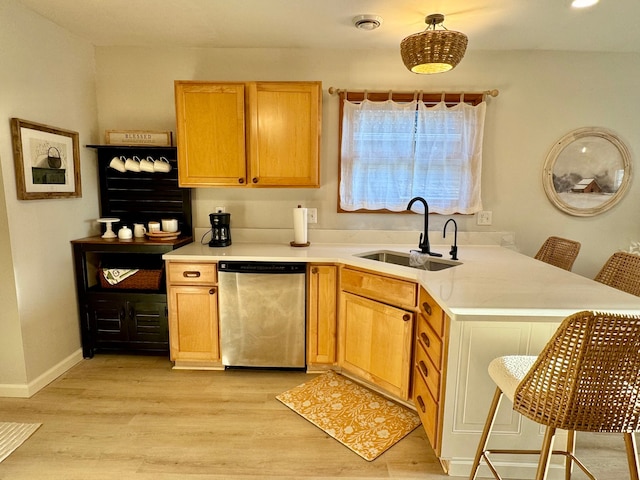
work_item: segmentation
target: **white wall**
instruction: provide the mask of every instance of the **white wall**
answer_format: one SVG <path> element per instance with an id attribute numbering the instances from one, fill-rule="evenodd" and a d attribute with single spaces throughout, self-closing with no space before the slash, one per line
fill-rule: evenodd
<path id="1" fill-rule="evenodd" d="M 70 240 L 86 236 L 98 229 L 91 220 L 98 217 L 97 168 L 94 152 L 84 148 L 86 144 L 96 142 L 97 113 L 95 91 L 95 63 L 93 46 L 75 37 L 12 0 L 3 0 L 0 5 L 0 119 L 0 158 L 1 164 L 0 187 L 0 309 L 0 395 L 26 396 L 31 394 L 81 358 L 78 317 Z M 10 126 L 13 117 L 79 132 L 81 173 L 83 198 L 21 201 L 17 199 Z"/>
<path id="2" fill-rule="evenodd" d="M 308 50 L 288 49 L 175 49 L 97 48 L 99 129 L 124 128 L 176 129 L 172 85 L 175 79 L 222 80 L 321 80 L 325 91 L 322 151 L 322 188 L 315 190 L 204 188 L 195 191 L 194 221 L 195 227 L 207 227 L 209 214 L 216 205 L 224 204 L 232 214 L 232 226 L 252 228 L 291 228 L 290 209 L 299 203 L 318 208 L 319 224 L 310 227 L 309 237 L 313 242 L 313 229 L 369 229 L 420 230 L 423 217 L 408 215 L 337 214 L 338 98 L 327 93 L 328 87 L 377 90 L 393 90 L 474 91 L 497 88 L 501 95 L 489 100 L 485 138 L 483 181 L 484 208 L 493 211 L 493 226 L 477 227 L 474 217 L 456 217 L 461 230 L 515 231 L 517 244 L 523 253 L 533 255 L 548 236 L 559 234 L 582 242 L 582 250 L 574 267 L 574 272 L 593 277 L 610 254 L 619 249 L 626 249 L 632 240 L 640 240 L 639 223 L 635 220 L 640 191 L 634 179 L 625 198 L 611 210 L 594 217 L 572 217 L 558 210 L 548 201 L 542 186 L 542 169 L 547 152 L 557 140 L 573 129 L 588 126 L 600 126 L 614 130 L 628 145 L 633 155 L 633 166 L 637 168 L 640 149 L 640 115 L 637 111 L 640 95 L 635 83 L 640 74 L 640 56 L 635 54 L 547 52 L 469 52 L 455 70 L 441 75 L 419 76 L 405 70 L 397 51 Z M 430 229 L 439 231 L 448 217 L 431 216 Z"/>

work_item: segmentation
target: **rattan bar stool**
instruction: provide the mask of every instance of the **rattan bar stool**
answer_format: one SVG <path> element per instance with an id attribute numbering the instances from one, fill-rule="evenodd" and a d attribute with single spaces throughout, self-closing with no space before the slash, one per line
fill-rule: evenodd
<path id="1" fill-rule="evenodd" d="M 575 456 L 575 435 L 577 431 L 623 433 L 631 480 L 639 480 L 638 452 L 633 432 L 639 431 L 640 425 L 640 316 L 628 316 L 582 311 L 566 318 L 538 356 L 509 356 L 496 358 L 489 364 L 489 373 L 497 386 L 475 457 L 469 479 L 474 480 L 483 459 L 496 479 L 501 478 L 489 458 L 490 454 L 534 453 L 540 456 L 535 480 L 546 480 L 551 454 L 565 455 L 565 478 L 570 480 L 573 464 L 578 465 L 589 478 L 596 479 Z M 541 450 L 505 450 L 487 449 L 489 437 L 501 399 L 503 394 L 512 400 L 514 410 L 546 428 Z M 566 430 L 568 434 L 566 450 L 552 450 L 556 429 Z"/>
<path id="2" fill-rule="evenodd" d="M 563 269 L 570 271 L 577 256 L 580 250 L 581 245 L 579 242 L 555 236 L 550 236 L 543 244 L 537 253 L 534 258 Z"/>
<path id="3" fill-rule="evenodd" d="M 640 255 L 633 254 L 626 252 L 616 252 L 610 257 L 596 276 L 594 280 L 634 295 L 640 296 Z"/>

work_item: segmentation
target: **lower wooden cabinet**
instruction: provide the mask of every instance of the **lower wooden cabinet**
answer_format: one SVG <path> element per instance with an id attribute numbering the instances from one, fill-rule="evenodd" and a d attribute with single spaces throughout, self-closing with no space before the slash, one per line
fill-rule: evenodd
<path id="1" fill-rule="evenodd" d="M 342 292 L 341 297 L 339 341 L 339 363 L 343 370 L 350 372 L 380 387 L 399 398 L 407 399 L 409 394 L 411 363 L 411 353 L 414 313 L 346 292 Z"/>
<path id="2" fill-rule="evenodd" d="M 338 302 L 338 279 L 337 275 L 338 267 L 334 265 L 309 264 L 307 274 L 307 363 L 308 369 L 312 370 L 316 367 L 331 366 L 335 365 L 337 360 L 337 324 Z"/>
<path id="3" fill-rule="evenodd" d="M 213 367 L 220 365 L 220 353 L 218 311 L 218 295 L 216 279 L 216 264 L 194 264 L 174 262 L 168 262 L 167 268 L 169 319 L 170 356 L 178 367 L 182 364 L 194 366 Z"/>

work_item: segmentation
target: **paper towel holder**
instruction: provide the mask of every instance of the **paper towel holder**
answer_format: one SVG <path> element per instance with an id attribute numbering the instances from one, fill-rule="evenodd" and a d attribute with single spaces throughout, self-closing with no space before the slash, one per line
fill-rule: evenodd
<path id="1" fill-rule="evenodd" d="M 290 244 L 293 247 L 308 247 L 310 244 L 310 242 L 308 241 L 304 243 L 298 243 L 294 241 L 291 241 Z M 302 208 L 302 205 L 298 205 L 297 208 Z M 306 237 L 306 234 L 303 236 Z M 306 225 L 305 223 L 305 227 L 306 229 Z M 296 210 L 295 208 L 294 211 Z M 295 219 L 294 221 L 295 224 Z M 294 217 L 295 218 L 295 214 Z"/>

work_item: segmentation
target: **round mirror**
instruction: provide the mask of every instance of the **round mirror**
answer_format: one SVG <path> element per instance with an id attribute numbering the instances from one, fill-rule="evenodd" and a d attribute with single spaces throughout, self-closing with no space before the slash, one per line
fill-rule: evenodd
<path id="1" fill-rule="evenodd" d="M 631 157 L 627 147 L 616 134 L 606 129 L 597 127 L 587 127 L 572 131 L 555 143 L 547 156 L 543 171 L 543 185 L 549 200 L 559 209 L 569 214 L 577 216 L 591 216 L 604 212 L 618 203 L 629 187 L 631 175 Z"/>

